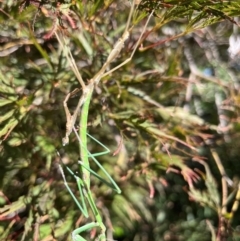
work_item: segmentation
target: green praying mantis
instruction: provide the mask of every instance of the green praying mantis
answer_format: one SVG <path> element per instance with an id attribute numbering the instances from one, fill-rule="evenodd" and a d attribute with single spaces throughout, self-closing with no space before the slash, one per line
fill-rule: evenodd
<path id="1" fill-rule="evenodd" d="M 70 65 L 82 88 L 82 95 L 79 100 L 75 110 L 72 115 L 67 107 L 67 103 L 70 97 L 75 94 L 78 90 L 75 90 L 67 95 L 63 103 L 67 121 L 66 126 L 66 134 L 63 140 L 63 145 L 69 144 L 69 137 L 72 132 L 74 132 L 79 142 L 81 160 L 79 162 L 82 178 L 74 174 L 70 168 L 66 167 L 68 171 L 73 175 L 76 180 L 80 195 L 81 205 L 71 190 L 67 182 L 61 164 L 59 167 L 66 187 L 78 207 L 85 217 L 89 217 L 85 200 L 87 200 L 95 218 L 95 221 L 76 229 L 72 233 L 72 240 L 77 241 L 87 241 L 80 234 L 83 232 L 91 229 L 97 227 L 101 230 L 97 240 L 103 241 L 107 240 L 106 233 L 106 228 L 96 205 L 91 191 L 90 182 L 90 174 L 94 175 L 118 193 L 120 194 L 121 190 L 101 164 L 96 159 L 97 156 L 104 155 L 110 152 L 110 150 L 96 139 L 92 137 L 91 138 L 106 150 L 100 153 L 92 154 L 88 151 L 87 144 L 87 140 L 89 135 L 87 132 L 87 128 L 89 107 L 94 89 L 95 87 L 103 77 L 113 72 L 130 61 L 139 45 L 147 26 L 153 13 L 153 10 L 149 16 L 137 42 L 132 52 L 130 57 L 120 64 L 107 72 L 105 72 L 109 66 L 118 56 L 124 46 L 124 42 L 128 39 L 130 30 L 129 27 L 134 10 L 135 4 L 136 1 L 133 1 L 131 7 L 125 30 L 121 38 L 116 43 L 108 56 L 106 61 L 98 72 L 89 82 L 86 86 L 77 67 L 71 52 L 67 47 L 67 42 L 64 36 L 56 32 L 55 34 L 62 49 Z M 91 169 L 89 159 L 92 159 L 103 172 L 107 178 L 108 182 Z M 77 118 L 80 113 L 80 124 L 79 135 L 74 126 Z"/>

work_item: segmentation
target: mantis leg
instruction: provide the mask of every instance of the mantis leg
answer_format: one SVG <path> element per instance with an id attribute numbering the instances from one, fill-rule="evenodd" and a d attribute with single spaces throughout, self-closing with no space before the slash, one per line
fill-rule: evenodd
<path id="1" fill-rule="evenodd" d="M 82 232 L 86 231 L 95 227 L 97 227 L 100 225 L 96 222 L 92 222 L 92 223 L 87 224 L 82 227 L 75 229 L 72 233 L 72 240 L 75 241 L 87 241 L 86 239 L 82 238 L 79 234 Z M 103 240 L 105 239 L 101 239 L 101 234 L 99 237 L 99 240 Z"/>
<path id="2" fill-rule="evenodd" d="M 82 179 L 73 173 L 71 169 L 70 168 L 66 166 L 66 167 L 69 173 L 73 175 L 76 180 L 80 194 L 80 198 L 82 205 L 79 202 L 76 197 L 73 193 L 68 184 L 65 177 L 62 166 L 59 164 L 60 171 L 62 175 L 64 181 L 64 185 L 65 185 L 68 191 L 78 207 L 86 218 L 90 217 L 89 216 L 86 205 L 85 198 L 86 198 L 96 219 L 96 222 L 92 222 L 74 230 L 72 233 L 72 239 L 75 241 L 86 241 L 86 239 L 82 238 L 79 234 L 95 227 L 99 227 L 101 229 L 101 233 L 98 237 L 98 240 L 103 241 L 107 240 L 106 239 L 105 233 L 106 229 L 105 225 L 104 225 L 101 217 L 93 199 L 91 191 L 86 187 L 85 189 L 84 184 L 84 183 Z"/>
<path id="3" fill-rule="evenodd" d="M 89 216 L 86 206 L 85 199 L 84 201 L 83 187 L 83 183 L 81 179 L 72 172 L 70 168 L 66 166 L 67 170 L 75 177 L 78 187 L 80 194 L 80 198 L 82 203 L 82 207 L 79 202 L 73 193 L 68 184 L 66 180 L 64 172 L 62 167 L 59 163 L 59 168 L 63 178 L 64 184 L 70 194 L 78 207 L 86 218 L 90 217 Z"/>
<path id="4" fill-rule="evenodd" d="M 110 181 L 107 181 L 94 171 L 92 169 L 85 165 L 83 161 L 79 161 L 79 164 L 88 171 L 95 176 L 104 183 L 110 187 L 114 190 L 119 194 L 121 193 L 121 190 L 116 183 L 109 174 L 106 170 L 98 161 L 95 157 L 103 155 L 110 153 L 110 150 L 104 145 L 92 136 L 91 135 L 87 133 L 87 137 L 88 136 L 105 149 L 105 151 L 93 154 L 91 154 L 88 150 L 84 148 L 88 155 L 97 165 L 103 172 L 108 179 Z M 73 128 L 74 131 L 76 135 L 80 145 L 81 145 L 81 140 L 75 128 Z"/>

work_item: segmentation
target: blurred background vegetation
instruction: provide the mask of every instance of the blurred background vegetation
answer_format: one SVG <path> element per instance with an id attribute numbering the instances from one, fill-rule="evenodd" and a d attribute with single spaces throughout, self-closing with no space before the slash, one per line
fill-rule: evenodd
<path id="1" fill-rule="evenodd" d="M 204 0 L 189 0 L 143 1 L 136 1 L 130 36 L 113 67 L 127 59 L 139 37 L 150 12 L 156 9 L 144 34 L 140 45 L 131 62 L 104 78 L 96 88 L 90 107 L 89 133 L 110 148 L 113 153 L 98 158 L 121 188 L 123 194 L 117 195 L 93 176 L 91 182 L 92 190 L 106 226 L 109 240 L 128 241 L 153 241 L 240 240 L 240 234 L 238 202 L 240 198 L 239 184 L 240 156 L 240 113 L 239 76 L 240 36 L 239 29 L 240 1 Z M 114 44 L 124 31 L 131 6 L 130 1 L 92 0 L 58 0 L 0 0 L 0 193 L 0 240 L 71 240 L 71 233 L 75 228 L 93 220 L 92 213 L 87 221 L 78 209 L 65 188 L 58 167 L 60 159 L 56 152 L 60 153 L 62 161 L 75 172 L 78 168 L 77 161 L 79 157 L 78 142 L 72 134 L 70 144 L 63 148 L 61 139 L 65 134 L 66 119 L 62 103 L 67 93 L 78 87 L 78 82 L 58 45 L 54 32 L 61 31 L 69 39 L 71 50 L 80 72 L 86 82 L 98 71 Z M 90 139 L 88 146 L 92 153 L 101 151 L 100 146 Z M 74 193 L 78 195 L 74 178 L 66 172 L 67 179 Z M 75 95 L 69 102 L 70 110 L 74 111 L 80 95 Z M 82 234 L 87 240 L 95 240 L 98 230 Z M 93 170 L 99 170 L 92 164 Z"/>

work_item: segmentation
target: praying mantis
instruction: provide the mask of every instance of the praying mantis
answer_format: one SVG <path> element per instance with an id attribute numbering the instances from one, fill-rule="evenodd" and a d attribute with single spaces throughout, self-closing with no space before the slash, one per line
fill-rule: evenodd
<path id="1" fill-rule="evenodd" d="M 64 174 L 63 169 L 60 164 L 59 167 L 66 187 L 76 204 L 86 218 L 88 215 L 85 199 L 86 199 L 94 215 L 96 220 L 81 227 L 76 229 L 72 233 L 72 240 L 77 241 L 87 241 L 80 234 L 85 231 L 89 230 L 98 226 L 101 230 L 97 240 L 103 241 L 107 240 L 105 232 L 106 228 L 103 222 L 102 218 L 94 201 L 90 186 L 90 174 L 94 175 L 118 193 L 120 194 L 121 190 L 101 164 L 97 161 L 96 157 L 110 152 L 110 150 L 97 140 L 92 137 L 93 140 L 103 147 L 105 151 L 96 154 L 92 154 L 88 151 L 87 144 L 87 139 L 89 135 L 87 132 L 87 128 L 89 107 L 94 89 L 103 77 L 113 72 L 127 63 L 131 60 L 139 45 L 143 35 L 154 11 L 151 12 L 148 18 L 137 42 L 129 58 L 117 66 L 107 72 L 105 72 L 109 66 L 117 57 L 123 48 L 124 46 L 124 42 L 129 38 L 130 31 L 129 27 L 133 13 L 136 0 L 134 0 L 132 3 L 125 30 L 121 38 L 120 37 L 109 54 L 107 59 L 100 69 L 89 82 L 86 86 L 85 82 L 84 82 L 74 60 L 70 50 L 66 46 L 66 40 L 62 34 L 61 36 L 56 32 L 55 34 L 62 49 L 70 65 L 82 88 L 82 95 L 79 100 L 75 110 L 73 114 L 71 114 L 68 108 L 67 103 L 70 97 L 75 94 L 78 90 L 75 90 L 67 95 L 63 103 L 67 121 L 66 124 L 66 133 L 63 139 L 63 145 L 69 144 L 69 137 L 72 132 L 74 132 L 79 142 L 80 150 L 80 156 L 81 160 L 78 162 L 80 166 L 82 177 L 81 178 L 73 173 L 70 168 L 66 167 L 69 172 L 73 175 L 76 180 L 78 188 L 80 193 L 81 205 L 69 187 Z M 103 172 L 109 181 L 106 181 L 90 168 L 89 158 L 93 160 Z M 78 115 L 80 115 L 80 122 L 79 135 L 75 128 L 75 123 L 77 119 Z"/>

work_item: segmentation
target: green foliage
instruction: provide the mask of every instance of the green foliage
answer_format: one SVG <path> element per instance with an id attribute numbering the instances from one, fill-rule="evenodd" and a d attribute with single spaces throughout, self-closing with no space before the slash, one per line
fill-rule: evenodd
<path id="1" fill-rule="evenodd" d="M 234 198 L 239 196 L 239 103 L 239 69 L 233 68 L 232 61 L 227 57 L 228 40 L 240 12 L 240 1 L 201 0 L 191 1 L 142 1 L 135 8 L 130 35 L 120 55 L 111 67 L 118 65 L 128 58 L 141 33 L 146 18 L 151 10 L 156 9 L 139 47 L 131 62 L 102 79 L 94 94 L 90 106 L 89 133 L 111 149 L 114 155 L 99 157 L 101 163 L 122 189 L 122 194 L 118 195 L 98 179 L 91 177 L 91 189 L 108 231 L 108 238 L 118 240 L 222 240 L 238 240 L 238 204 Z M 86 83 L 96 74 L 125 28 L 130 7 L 130 2 L 110 1 L 66 1 L 1 1 L 0 6 L 0 145 L 0 240 L 71 240 L 71 231 L 95 219 L 91 212 L 87 221 L 77 208 L 64 186 L 58 166 L 59 160 L 56 150 L 60 152 L 63 161 L 74 172 L 78 172 L 78 142 L 72 133 L 69 146 L 63 147 L 61 139 L 65 134 L 66 119 L 62 103 L 67 93 L 80 86 L 55 37 L 55 32 L 60 31 L 64 33 L 78 68 Z M 72 175 L 65 173 L 69 185 L 78 198 L 79 194 Z M 91 153 L 101 152 L 101 147 L 89 139 L 88 147 Z M 78 93 L 67 103 L 74 112 L 79 98 Z M 88 240 L 94 240 L 99 229 L 82 234 Z M 208 68 L 213 68 L 214 77 L 203 72 Z M 98 167 L 92 163 L 92 168 L 101 174 Z"/>

